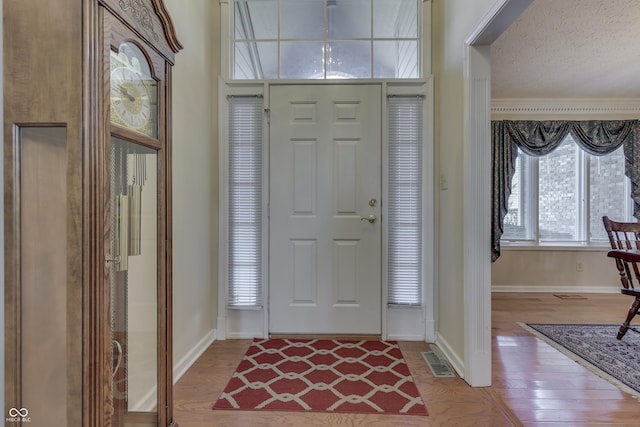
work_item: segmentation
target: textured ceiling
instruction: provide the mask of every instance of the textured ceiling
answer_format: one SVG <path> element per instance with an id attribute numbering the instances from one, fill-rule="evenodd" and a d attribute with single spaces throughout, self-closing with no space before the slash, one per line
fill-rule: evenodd
<path id="1" fill-rule="evenodd" d="M 640 98 L 640 0 L 535 0 L 522 14 L 491 46 L 492 82 L 492 98 Z"/>

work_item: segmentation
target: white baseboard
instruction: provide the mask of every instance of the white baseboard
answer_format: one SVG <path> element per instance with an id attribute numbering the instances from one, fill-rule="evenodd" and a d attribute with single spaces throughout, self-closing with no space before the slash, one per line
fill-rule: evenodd
<path id="1" fill-rule="evenodd" d="M 264 336 L 264 333 L 261 331 L 257 331 L 253 332 L 232 332 L 228 333 L 226 338 L 229 339 L 243 339 L 264 338 L 268 338 L 268 336 Z"/>
<path id="2" fill-rule="evenodd" d="M 590 287 L 578 286 L 531 286 L 509 285 L 494 285 L 491 289 L 492 293 L 502 293 L 506 292 L 519 293 L 568 293 L 572 294 L 579 293 L 603 293 L 608 294 L 620 292 L 620 288 L 613 286 Z"/>
<path id="3" fill-rule="evenodd" d="M 173 373 L 173 380 L 174 384 L 178 381 L 204 352 L 216 339 L 216 330 L 214 329 L 206 334 L 192 349 L 188 351 L 186 355 L 181 358 L 178 362 L 174 364 Z"/>
<path id="4" fill-rule="evenodd" d="M 423 342 L 426 340 L 425 339 L 424 335 L 400 334 L 388 334 L 386 340 L 397 341 L 418 341 Z"/>
<path id="5" fill-rule="evenodd" d="M 437 347 L 440 349 L 456 372 L 460 377 L 464 379 L 464 374 L 465 372 L 463 359 L 454 351 L 446 340 L 438 332 L 436 343 Z"/>

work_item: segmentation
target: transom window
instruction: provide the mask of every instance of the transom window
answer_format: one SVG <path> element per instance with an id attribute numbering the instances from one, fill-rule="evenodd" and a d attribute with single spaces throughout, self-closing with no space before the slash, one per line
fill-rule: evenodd
<path id="1" fill-rule="evenodd" d="M 420 78 L 420 36 L 419 13 L 421 1 L 417 0 L 234 0 L 233 76 L 234 80 L 376 78 L 387 79 Z"/>
<path id="2" fill-rule="evenodd" d="M 560 146 L 546 156 L 536 158 L 519 151 L 516 162 L 516 168 L 512 183 L 512 192 L 509 199 L 508 212 L 504 220 L 504 231 L 502 241 L 525 241 L 533 244 L 544 243 L 561 243 L 596 244 L 609 242 L 601 220 L 603 214 L 619 221 L 633 221 L 632 214 L 633 201 L 630 196 L 630 181 L 625 175 L 625 160 L 622 146 L 612 153 L 602 156 L 595 156 L 582 151 L 569 133 Z"/>

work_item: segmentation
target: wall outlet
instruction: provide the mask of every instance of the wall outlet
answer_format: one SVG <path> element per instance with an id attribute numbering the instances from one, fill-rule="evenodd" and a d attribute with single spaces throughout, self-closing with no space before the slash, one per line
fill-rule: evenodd
<path id="1" fill-rule="evenodd" d="M 577 261 L 576 264 L 576 270 L 577 272 L 581 272 L 585 270 L 584 269 L 583 262 L 581 261 Z"/>

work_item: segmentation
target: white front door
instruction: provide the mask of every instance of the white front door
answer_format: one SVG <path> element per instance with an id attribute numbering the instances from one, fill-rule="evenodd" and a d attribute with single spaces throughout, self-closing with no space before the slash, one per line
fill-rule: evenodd
<path id="1" fill-rule="evenodd" d="M 270 259 L 269 332 L 274 333 L 337 334 L 381 334 L 381 322 L 381 87 L 376 85 L 307 85 L 303 86 L 270 86 Z"/>

